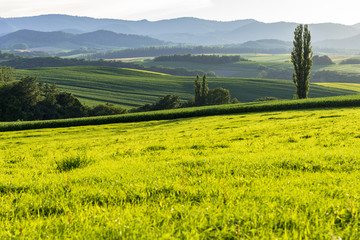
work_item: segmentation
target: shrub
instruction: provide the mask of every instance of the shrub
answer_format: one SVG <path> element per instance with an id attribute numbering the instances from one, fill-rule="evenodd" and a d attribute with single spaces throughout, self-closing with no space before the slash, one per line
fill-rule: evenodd
<path id="1" fill-rule="evenodd" d="M 159 99 L 156 103 L 153 108 L 155 110 L 172 109 L 180 108 L 181 106 L 180 97 L 176 95 L 166 95 L 166 96 Z"/>
<path id="2" fill-rule="evenodd" d="M 261 97 L 263 98 L 259 98 L 255 101 L 258 102 L 268 101 L 279 100 L 275 97 Z"/>
<path id="3" fill-rule="evenodd" d="M 100 116 L 111 115 L 122 114 L 127 113 L 127 110 L 123 108 L 112 105 L 112 104 L 107 103 L 105 104 L 100 104 L 93 107 L 89 112 L 89 116 Z"/>

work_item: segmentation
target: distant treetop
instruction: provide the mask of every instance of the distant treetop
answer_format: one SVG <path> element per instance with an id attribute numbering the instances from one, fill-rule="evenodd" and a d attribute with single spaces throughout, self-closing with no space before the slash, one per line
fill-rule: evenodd
<path id="1" fill-rule="evenodd" d="M 322 56 L 316 55 L 314 56 L 313 57 L 313 65 L 317 66 L 320 65 L 330 65 L 335 63 L 326 55 Z"/>

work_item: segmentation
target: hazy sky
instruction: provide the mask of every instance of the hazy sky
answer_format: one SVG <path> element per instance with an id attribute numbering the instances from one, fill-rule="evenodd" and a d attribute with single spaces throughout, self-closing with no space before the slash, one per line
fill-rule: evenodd
<path id="1" fill-rule="evenodd" d="M 108 18 L 137 20 L 141 19 L 156 20 L 180 17 L 194 17 L 224 21 L 250 18 L 265 22 L 273 22 L 282 21 L 304 23 L 309 23 L 330 22 L 348 24 L 360 23 L 359 4 L 359 0 L 344 0 L 340 1 L 328 0 L 218 0 L 0 0 L 0 17 L 8 17 L 31 16 L 45 14 L 66 14 L 80 16 L 86 16 L 100 18 Z"/>

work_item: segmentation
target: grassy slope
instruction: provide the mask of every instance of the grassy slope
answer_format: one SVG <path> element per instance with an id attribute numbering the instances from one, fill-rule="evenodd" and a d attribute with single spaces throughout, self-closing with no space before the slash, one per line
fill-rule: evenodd
<path id="1" fill-rule="evenodd" d="M 333 71 L 341 73 L 345 73 L 352 74 L 360 75 L 360 65 L 358 64 L 335 64 L 333 65 L 327 66 L 320 69 L 320 70 L 329 71 Z"/>
<path id="2" fill-rule="evenodd" d="M 315 83 L 318 85 L 325 86 L 333 88 L 344 89 L 355 91 L 358 91 L 356 92 L 360 93 L 360 84 L 356 83 Z"/>
<path id="3" fill-rule="evenodd" d="M 183 99 L 191 99 L 193 96 L 193 90 L 194 78 L 163 75 L 153 73 L 123 69 L 104 67 L 66 67 L 62 68 L 42 68 L 22 70 L 17 70 L 18 76 L 27 75 L 37 76 L 41 82 L 56 83 L 60 88 L 73 93 L 88 104 L 96 104 L 102 102 L 108 102 L 120 105 L 128 108 L 154 102 L 160 97 L 170 94 L 177 94 Z M 229 89 L 232 96 L 243 102 L 255 101 L 258 98 L 272 96 L 281 99 L 291 99 L 296 91 L 292 81 L 278 80 L 252 79 L 236 78 L 219 78 L 208 78 L 210 88 L 223 87 Z M 344 95 L 357 93 L 357 91 L 340 89 L 317 85 L 311 85 L 310 97 L 320 97 Z"/>
<path id="4" fill-rule="evenodd" d="M 2 133 L 0 137 L 0 237 L 8 239 L 70 238 L 87 239 L 305 239 L 359 239 L 360 173 L 359 161 L 360 157 L 360 113 L 358 108 L 296 111 L 217 116 L 137 123 L 126 123 L 109 125 L 37 130 Z M 66 172 L 65 162 L 76 168 Z M 78 168 L 74 163 L 83 163 Z"/>
<path id="5" fill-rule="evenodd" d="M 148 67 L 155 66 L 159 66 L 179 68 L 185 68 L 193 70 L 200 70 L 206 72 L 214 71 L 218 76 L 231 77 L 253 78 L 257 78 L 262 69 L 258 66 L 262 65 L 273 68 L 287 68 L 292 65 L 289 63 L 281 62 L 278 58 L 274 59 L 274 56 L 270 57 L 267 57 L 267 61 L 262 62 L 248 61 L 250 62 L 242 61 L 234 63 L 220 64 L 206 64 L 186 62 L 163 62 L 143 61 L 137 62 Z M 270 60 L 271 57 L 274 60 Z"/>
<path id="6" fill-rule="evenodd" d="M 208 72 L 213 71 L 220 76 L 231 77 L 254 78 L 258 77 L 262 70 L 261 65 L 271 68 L 278 69 L 292 69 L 292 65 L 290 62 L 290 54 L 241 54 L 242 57 L 251 60 L 251 62 L 241 62 L 226 64 L 200 64 L 185 62 L 162 62 L 142 61 L 138 61 L 142 64 L 148 66 L 155 66 L 162 65 L 168 67 L 184 67 L 190 69 L 196 69 Z M 331 71 L 343 74 L 349 74 L 358 76 L 360 79 L 360 71 L 359 64 L 333 64 L 334 65 L 322 66 L 312 66 L 312 73 L 319 71 Z M 331 56 L 334 62 L 338 63 L 342 60 L 353 56 Z M 337 81 L 342 82 L 342 78 Z"/>

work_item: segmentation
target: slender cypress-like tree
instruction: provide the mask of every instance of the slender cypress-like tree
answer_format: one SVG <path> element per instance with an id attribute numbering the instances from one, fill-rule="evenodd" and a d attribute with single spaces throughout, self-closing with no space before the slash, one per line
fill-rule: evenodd
<path id="1" fill-rule="evenodd" d="M 313 54 L 311 44 L 311 35 L 307 25 L 300 24 L 296 28 L 294 33 L 293 50 L 291 54 L 291 60 L 294 66 L 295 73 L 293 73 L 293 80 L 296 87 L 296 93 L 299 99 L 306 98 L 308 97 L 309 87 L 310 72 L 312 65 L 312 58 Z"/>
<path id="2" fill-rule="evenodd" d="M 209 92 L 209 88 L 207 82 L 207 78 L 206 74 L 204 74 L 203 79 L 202 85 L 201 88 L 201 93 L 202 105 L 206 105 L 207 103 L 207 96 Z"/>
<path id="3" fill-rule="evenodd" d="M 197 75 L 195 80 L 194 89 L 195 101 L 194 99 L 195 103 L 195 106 L 200 106 L 202 101 L 201 97 L 202 91 L 202 89 L 199 75 Z"/>

